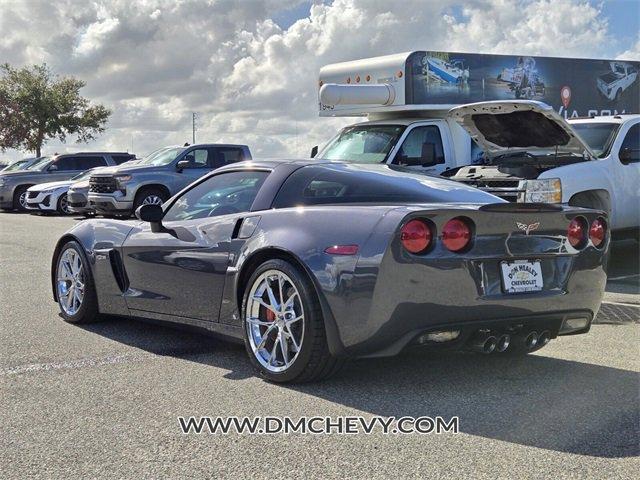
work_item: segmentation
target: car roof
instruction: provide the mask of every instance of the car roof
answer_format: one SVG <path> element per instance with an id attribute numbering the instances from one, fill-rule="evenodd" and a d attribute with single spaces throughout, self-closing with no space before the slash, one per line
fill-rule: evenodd
<path id="1" fill-rule="evenodd" d="M 77 156 L 81 155 L 85 156 L 89 155 L 128 155 L 135 156 L 135 154 L 127 152 L 111 151 L 89 151 L 85 152 L 63 153 L 52 155 L 51 158 L 67 157 L 72 156 Z"/>

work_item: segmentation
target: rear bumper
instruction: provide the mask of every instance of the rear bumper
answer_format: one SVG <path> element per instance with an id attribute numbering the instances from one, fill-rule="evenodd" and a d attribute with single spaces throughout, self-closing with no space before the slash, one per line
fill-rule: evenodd
<path id="1" fill-rule="evenodd" d="M 469 341 L 479 330 L 490 331 L 492 335 L 497 336 L 508 334 L 514 337 L 518 335 L 523 336 L 532 331 L 539 333 L 545 330 L 549 331 L 552 339 L 558 336 L 581 334 L 589 332 L 594 316 L 591 311 L 578 310 L 574 311 L 561 312 L 496 319 L 486 319 L 464 322 L 445 322 L 441 324 L 434 324 L 427 328 L 421 328 L 408 331 L 392 342 L 381 345 L 374 339 L 347 351 L 350 355 L 370 357 L 392 356 L 408 348 L 417 346 L 435 349 L 458 350 L 467 348 Z M 459 332 L 456 339 L 448 342 L 438 343 L 421 341 L 426 333 L 453 331 Z M 568 325 L 570 321 L 581 320 L 587 325 L 583 328 L 573 329 Z M 410 315 L 408 311 L 404 314 Z"/>
<path id="2" fill-rule="evenodd" d="M 383 356 L 396 354 L 427 331 L 460 330 L 465 334 L 485 327 L 502 331 L 512 329 L 522 324 L 535 326 L 538 321 L 547 322 L 552 335 L 587 332 L 588 327 L 582 331 L 561 332 L 561 325 L 569 318 L 585 318 L 589 326 L 600 306 L 606 282 L 606 255 L 594 248 L 589 248 L 577 255 L 541 256 L 544 279 L 544 291 L 510 294 L 503 293 L 500 278 L 500 258 L 469 259 L 425 259 L 420 262 L 404 263 L 400 257 L 388 256 L 382 263 L 373 286 L 371 275 L 358 275 L 357 269 L 350 282 L 349 294 L 325 291 L 325 296 L 335 320 L 337 335 L 331 348 L 332 352 L 355 356 Z"/>

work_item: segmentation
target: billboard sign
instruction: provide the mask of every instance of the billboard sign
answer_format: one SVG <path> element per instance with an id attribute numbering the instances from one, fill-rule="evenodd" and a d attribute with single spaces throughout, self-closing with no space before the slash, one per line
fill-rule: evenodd
<path id="1" fill-rule="evenodd" d="M 407 58 L 405 70 L 405 103 L 417 105 L 451 105 L 493 100 L 526 99 L 541 101 L 552 106 L 562 117 L 569 118 L 581 116 L 640 113 L 640 82 L 638 78 L 640 62 L 632 61 L 565 58 L 419 51 L 413 53 Z"/>

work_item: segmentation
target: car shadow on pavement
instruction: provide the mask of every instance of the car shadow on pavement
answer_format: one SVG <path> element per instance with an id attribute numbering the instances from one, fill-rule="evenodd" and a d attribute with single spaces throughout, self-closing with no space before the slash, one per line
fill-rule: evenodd
<path id="1" fill-rule="evenodd" d="M 388 417 L 425 416 L 459 417 L 460 432 L 549 450 L 606 458 L 640 456 L 638 396 L 640 376 L 631 371 L 548 357 L 540 354 L 517 357 L 446 352 L 437 354 L 413 353 L 389 358 L 356 360 L 349 362 L 341 372 L 329 380 L 320 383 L 286 386 L 273 385 L 273 388 L 287 388 L 370 414 Z M 116 320 L 83 326 L 86 330 L 158 355 L 172 356 L 227 370 L 226 379 L 241 380 L 256 376 L 242 346 L 200 334 L 127 319 Z M 320 409 L 313 414 L 324 415 Z"/>

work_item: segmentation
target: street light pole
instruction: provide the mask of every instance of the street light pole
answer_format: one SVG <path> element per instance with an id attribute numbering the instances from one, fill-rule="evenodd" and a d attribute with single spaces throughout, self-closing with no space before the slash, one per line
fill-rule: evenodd
<path id="1" fill-rule="evenodd" d="M 195 144 L 196 142 L 196 136 L 195 138 L 196 130 L 196 119 L 197 115 L 196 112 L 192 112 L 192 144 Z"/>

